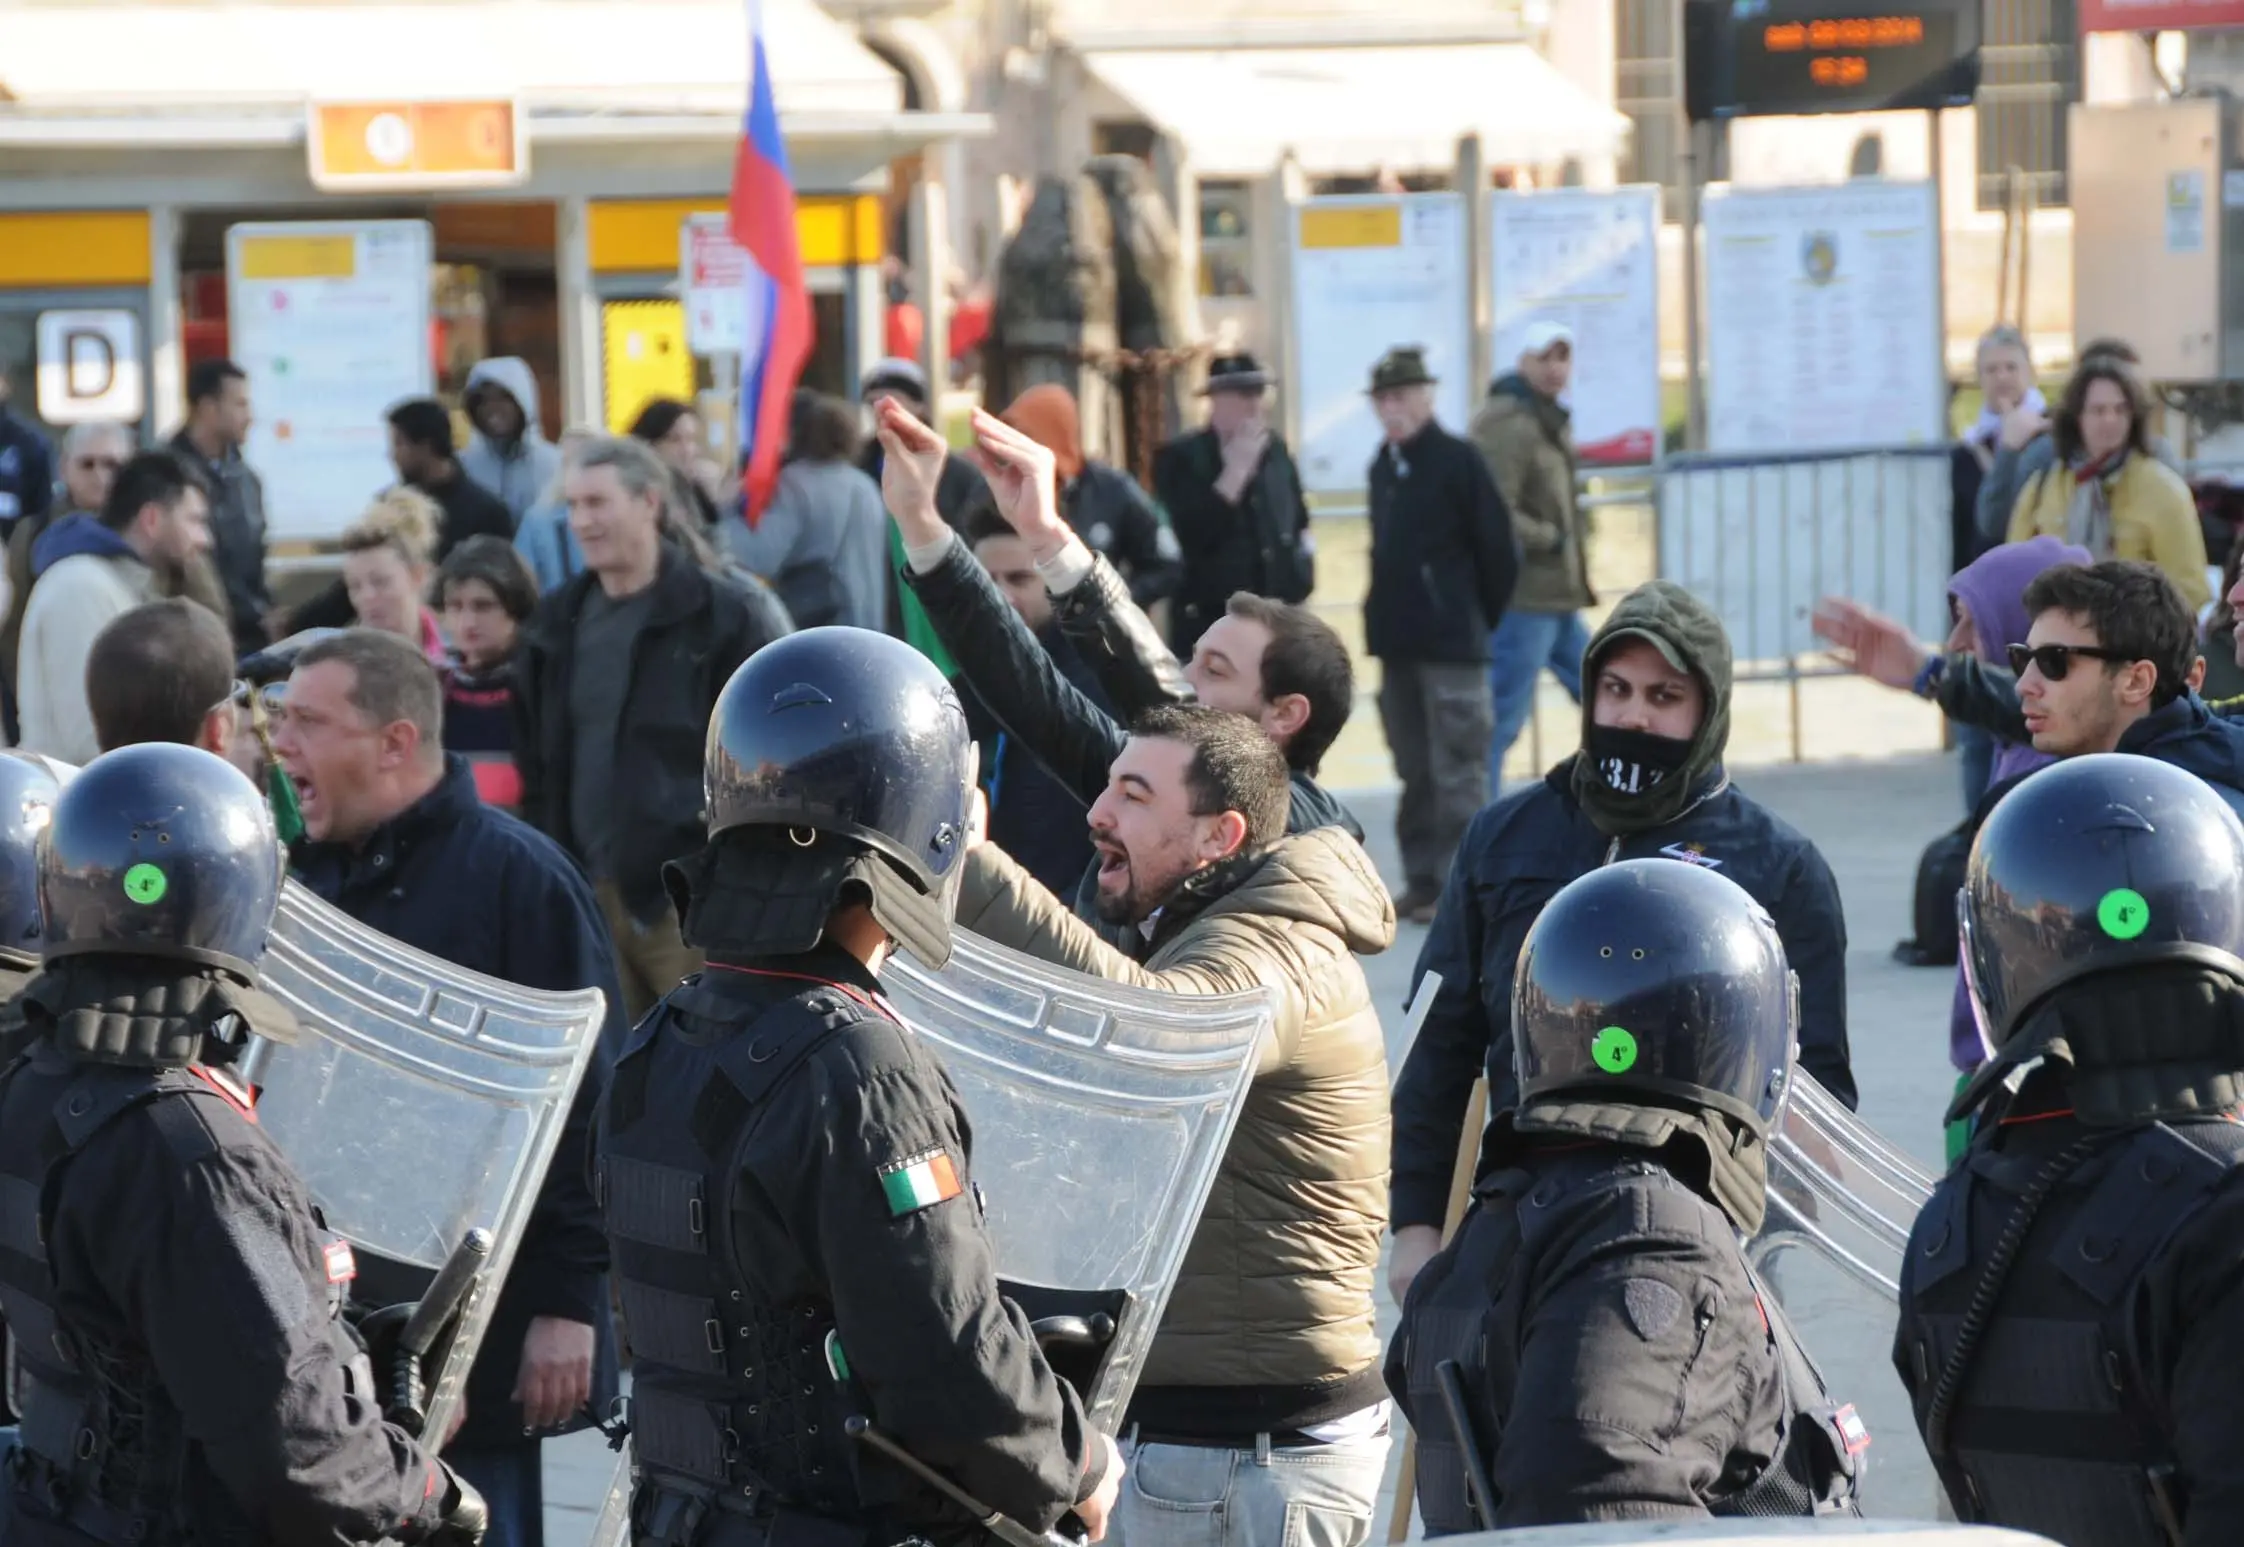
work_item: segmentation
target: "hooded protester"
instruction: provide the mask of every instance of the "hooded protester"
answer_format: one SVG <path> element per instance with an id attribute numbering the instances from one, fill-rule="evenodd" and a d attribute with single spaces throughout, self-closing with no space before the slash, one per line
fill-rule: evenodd
<path id="1" fill-rule="evenodd" d="M 1952 577 L 1948 590 L 1955 622 L 1946 647 L 1952 651 L 1967 651 L 1989 666 L 2004 667 L 2011 645 L 2025 643 L 2032 620 L 2023 601 L 2027 586 L 2042 572 L 2060 564 L 2086 565 L 2093 561 L 2087 550 L 2052 537 L 2038 537 L 1993 548 Z M 2029 740 L 1997 736 L 1987 789 L 2000 787 L 2053 761 L 2049 755 L 2035 750 Z"/>
<path id="2" fill-rule="evenodd" d="M 1071 392 L 1056 384 L 1043 384 L 1023 391 L 999 418 L 1051 451 L 1056 459 L 1062 517 L 1091 550 L 1105 556 L 1129 583 L 1133 601 L 1143 608 L 1174 593 L 1182 576 L 1182 551 L 1158 508 L 1128 472 L 1088 459 L 1083 451 L 1078 406 Z"/>
<path id="3" fill-rule="evenodd" d="M 1485 1065 L 1491 1118 L 1518 1105 L 1510 1029 L 1514 973 L 1524 938 L 1545 904 L 1571 880 L 1620 859 L 1664 858 L 1711 869 L 1742 887 L 1769 913 L 1800 985 L 1799 1064 L 1841 1103 L 1856 1103 L 1846 1030 L 1845 924 L 1834 876 L 1813 842 L 1731 784 L 1722 763 L 1730 724 L 1733 659 L 1723 624 L 1705 604 L 1675 582 L 1655 579 L 1621 598 L 1585 655 L 1582 747 L 1539 781 L 1483 809 L 1465 832 L 1413 978 L 1440 973 L 1440 986 L 1395 1087 L 1392 1218 L 1397 1240 L 1389 1280 L 1399 1303 L 1414 1274 L 1437 1250 L 1468 1092 Z"/>
<path id="4" fill-rule="evenodd" d="M 560 471 L 560 450 L 545 439 L 540 424 L 540 399 L 535 377 L 525 359 L 506 355 L 485 360 L 470 369 L 462 402 L 477 434 L 457 460 L 467 476 L 502 500 L 515 523 L 544 496 Z"/>

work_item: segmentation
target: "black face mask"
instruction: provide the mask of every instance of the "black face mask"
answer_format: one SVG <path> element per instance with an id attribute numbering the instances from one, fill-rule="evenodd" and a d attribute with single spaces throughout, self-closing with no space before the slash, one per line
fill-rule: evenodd
<path id="1" fill-rule="evenodd" d="M 1693 742 L 1639 731 L 1594 725 L 1589 728 L 1584 754 L 1590 761 L 1599 781 L 1616 796 L 1626 798 L 1646 796 L 1685 767 Z"/>

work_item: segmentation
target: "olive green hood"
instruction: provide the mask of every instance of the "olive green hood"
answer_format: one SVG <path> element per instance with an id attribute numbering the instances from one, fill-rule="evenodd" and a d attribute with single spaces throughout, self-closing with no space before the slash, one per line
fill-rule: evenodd
<path id="1" fill-rule="evenodd" d="M 1669 580 L 1653 580 L 1624 595 L 1591 641 L 1583 663 L 1582 735 L 1585 748 L 1590 746 L 1596 700 L 1595 677 L 1598 664 L 1617 643 L 1636 638 L 1652 644 L 1672 665 L 1697 677 L 1706 693 L 1707 708 L 1680 772 L 1641 794 L 1623 794 L 1607 786 L 1588 755 L 1576 754 L 1569 776 L 1573 794 L 1601 832 L 1614 836 L 1657 828 L 1679 817 L 1702 793 L 1706 779 L 1720 768 L 1729 732 L 1732 689 L 1732 659 L 1726 631 L 1716 614 L 1683 586 Z"/>

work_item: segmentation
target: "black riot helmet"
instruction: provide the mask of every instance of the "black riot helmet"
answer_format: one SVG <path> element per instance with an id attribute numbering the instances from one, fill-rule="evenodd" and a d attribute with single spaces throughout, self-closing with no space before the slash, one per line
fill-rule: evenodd
<path id="1" fill-rule="evenodd" d="M 62 786 L 55 772 L 42 760 L 22 752 L 0 752 L 0 966 L 28 967 L 39 958 L 42 930 L 38 886 L 37 848 L 39 836 L 48 826 Z"/>
<path id="2" fill-rule="evenodd" d="M 81 955 L 114 954 L 163 958 L 223 969 L 252 984 L 275 916 L 285 861 L 268 805 L 252 782 L 224 760 L 200 749 L 172 744 L 140 744 L 102 754 L 79 771 L 57 799 L 37 847 L 38 896 L 45 923 L 40 952 L 43 962 Z"/>
<path id="3" fill-rule="evenodd" d="M 708 836 L 758 844 L 790 873 L 767 889 L 797 891 L 821 923 L 852 860 L 871 859 L 854 867 L 854 877 L 869 885 L 875 917 L 917 956 L 939 965 L 948 955 L 948 886 L 962 873 L 976 769 L 976 751 L 957 692 L 939 669 L 914 647 L 877 632 L 848 627 L 819 627 L 768 643 L 737 669 L 720 694 L 709 724 L 704 770 Z"/>
<path id="4" fill-rule="evenodd" d="M 1765 1137 L 1776 1117 L 1786 1085 L 1797 1031 L 1797 990 L 1773 922 L 1748 892 L 1710 869 L 1670 859 L 1626 861 L 1593 871 L 1559 890 L 1531 927 L 1520 953 L 1513 1000 L 1515 1062 L 1521 1105 L 1556 1095 L 1716 1112 L 1741 1120 Z"/>
<path id="5" fill-rule="evenodd" d="M 2092 974 L 2158 962 L 2198 963 L 2244 982 L 2244 825 L 2212 786 L 2170 764 L 2130 754 L 2072 757 L 2034 774 L 2004 796 L 1977 833 L 1958 900 L 1961 948 L 1975 1011 L 1991 1050 L 2000 1050 L 2054 990 Z"/>

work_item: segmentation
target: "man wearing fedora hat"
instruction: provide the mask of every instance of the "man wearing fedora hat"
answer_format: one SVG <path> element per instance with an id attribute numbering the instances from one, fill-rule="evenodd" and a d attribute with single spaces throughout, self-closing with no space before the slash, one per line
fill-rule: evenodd
<path id="1" fill-rule="evenodd" d="M 1304 602 L 1314 586 L 1314 546 L 1298 472 L 1283 439 L 1270 426 L 1263 408 L 1269 378 L 1253 355 L 1243 352 L 1218 355 L 1211 363 L 1204 393 L 1210 403 L 1207 428 L 1180 437 L 1159 449 L 1154 466 L 1155 496 L 1165 509 L 1184 556 L 1183 573 L 1170 618 L 1171 645 L 1179 658 L 1189 658 L 1203 631 L 1224 614 L 1230 596 L 1241 591 L 1290 603 Z"/>
<path id="2" fill-rule="evenodd" d="M 1397 902 L 1398 914 L 1416 923 L 1430 922 L 1460 838 L 1485 799 L 1492 710 L 1486 677 L 1490 633 L 1504 614 L 1518 577 L 1519 557 L 1507 509 L 1484 459 L 1472 445 L 1435 422 L 1432 389 L 1436 381 L 1419 346 L 1388 349 L 1373 368 L 1369 392 L 1385 438 L 1370 465 L 1371 581 L 1364 614 L 1367 651 L 1381 661 L 1380 713 L 1402 788 L 1395 821 L 1407 885 Z"/>

